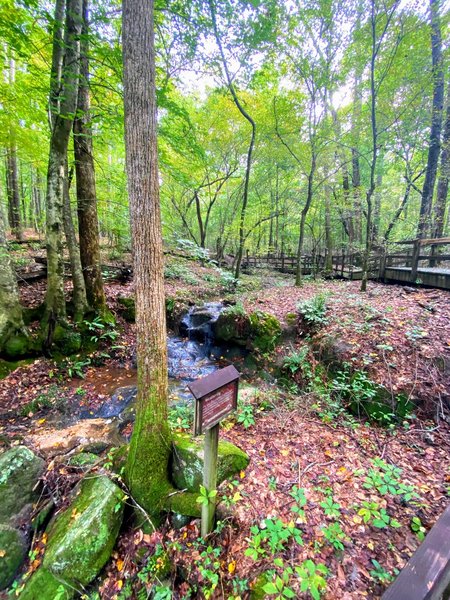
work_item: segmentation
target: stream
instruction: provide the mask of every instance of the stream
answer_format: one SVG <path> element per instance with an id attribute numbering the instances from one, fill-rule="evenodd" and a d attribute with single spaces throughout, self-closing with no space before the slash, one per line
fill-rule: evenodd
<path id="1" fill-rule="evenodd" d="M 232 346 L 226 347 L 215 344 L 213 327 L 224 307 L 222 303 L 211 302 L 199 307 L 194 307 L 182 318 L 179 328 L 180 336 L 172 335 L 168 337 L 169 403 L 174 404 L 187 404 L 192 402 L 192 396 L 187 388 L 188 383 L 200 377 L 204 377 L 221 367 L 224 363 L 242 357 L 244 352 L 242 348 Z M 96 410 L 88 409 L 81 402 L 79 408 L 75 408 L 73 415 L 79 419 L 94 418 L 116 418 L 127 420 L 134 411 L 133 407 L 137 392 L 137 371 L 123 368 L 104 369 L 98 369 L 84 380 L 98 393 L 105 396 L 105 400 Z"/>

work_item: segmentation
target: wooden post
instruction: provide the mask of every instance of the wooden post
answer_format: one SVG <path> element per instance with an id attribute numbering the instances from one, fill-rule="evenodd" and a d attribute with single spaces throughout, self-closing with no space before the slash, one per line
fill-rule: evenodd
<path id="1" fill-rule="evenodd" d="M 411 263 L 411 274 L 410 281 L 414 284 L 417 278 L 418 266 L 421 244 L 420 246 L 420 241 L 419 239 L 414 241 L 413 252 Z"/>
<path id="2" fill-rule="evenodd" d="M 217 467 L 218 451 L 219 423 L 205 432 L 204 449 L 204 461 L 203 484 L 208 493 L 216 489 L 217 485 Z M 201 533 L 202 537 L 206 537 L 213 529 L 216 504 L 216 497 L 209 499 L 208 504 L 202 504 Z"/>

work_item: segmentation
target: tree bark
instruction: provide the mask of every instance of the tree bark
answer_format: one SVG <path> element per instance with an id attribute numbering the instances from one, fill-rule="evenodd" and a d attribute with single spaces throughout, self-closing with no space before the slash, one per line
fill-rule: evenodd
<path id="1" fill-rule="evenodd" d="M 48 327 L 47 336 L 47 343 L 51 343 L 50 323 L 64 322 L 66 317 L 64 290 L 63 237 L 63 215 L 65 168 L 68 144 L 74 114 L 76 107 L 79 70 L 79 42 L 81 30 L 81 0 L 67 0 L 65 28 L 65 49 L 63 66 L 60 70 L 62 52 L 61 43 L 61 8 L 62 0 L 57 0 L 55 11 L 55 23 L 50 91 L 50 122 L 52 127 L 47 177 L 46 212 L 47 273 L 47 289 L 45 304 L 44 326 Z"/>
<path id="2" fill-rule="evenodd" d="M 444 232 L 445 214 L 446 209 L 450 174 L 450 80 L 448 84 L 447 100 L 446 117 L 442 142 L 442 146 L 440 172 L 434 209 L 434 224 L 433 237 L 437 238 L 442 237 Z"/>
<path id="3" fill-rule="evenodd" d="M 95 173 L 93 155 L 92 130 L 90 120 L 88 37 L 89 27 L 88 0 L 83 0 L 83 14 L 82 37 L 80 53 L 80 76 L 77 111 L 73 126 L 74 136 L 74 145 L 78 215 L 79 239 L 81 262 L 86 289 L 87 300 L 90 307 L 101 313 L 106 314 L 106 300 L 103 285 L 101 267 Z"/>
<path id="4" fill-rule="evenodd" d="M 76 322 L 81 322 L 87 310 L 87 304 L 85 282 L 83 276 L 83 272 L 80 257 L 80 253 L 76 237 L 71 208 L 70 197 L 70 184 L 67 163 L 65 168 L 64 189 L 64 196 L 63 219 L 65 235 L 69 253 L 73 287 L 72 299 L 74 320 Z"/>
<path id="5" fill-rule="evenodd" d="M 296 261 L 296 273 L 295 286 L 301 286 L 303 277 L 302 268 L 302 261 L 301 261 L 305 236 L 304 233 L 306 218 L 312 202 L 313 194 L 313 184 L 316 167 L 316 157 L 314 149 L 312 151 L 312 158 L 310 171 L 308 175 L 308 181 L 307 196 L 305 204 L 301 212 L 299 236 L 298 241 Z"/>
<path id="6" fill-rule="evenodd" d="M 427 167 L 424 181 L 417 234 L 417 238 L 426 238 L 431 229 L 431 213 L 433 196 L 438 165 L 440 149 L 440 141 L 442 125 L 442 118 L 444 95 L 444 76 L 442 60 L 442 44 L 439 13 L 439 0 L 430 0 L 431 26 L 431 41 L 433 89 L 432 118 L 428 152 Z"/>
<path id="7" fill-rule="evenodd" d="M 170 435 L 167 417 L 168 387 L 164 282 L 162 237 L 160 213 L 157 147 L 157 119 L 155 85 L 155 59 L 153 17 L 153 0 L 123 0 L 123 51 L 126 161 L 133 247 L 136 300 L 137 361 L 138 365 L 138 390 L 135 422 L 126 469 L 126 477 L 132 495 L 141 506 L 152 515 L 159 513 L 163 496 L 168 493 L 168 464 L 170 452 Z"/>
<path id="8" fill-rule="evenodd" d="M 19 293 L 16 276 L 10 260 L 7 244 L 3 211 L 0 204 L 0 354 L 5 354 L 9 357 L 12 351 L 18 355 L 26 353 L 27 341 L 27 331 L 24 325 L 22 314 L 22 309 L 19 300 Z M 14 348 L 9 347 L 13 338 L 15 338 Z M 24 351 L 19 352 L 18 342 Z"/>

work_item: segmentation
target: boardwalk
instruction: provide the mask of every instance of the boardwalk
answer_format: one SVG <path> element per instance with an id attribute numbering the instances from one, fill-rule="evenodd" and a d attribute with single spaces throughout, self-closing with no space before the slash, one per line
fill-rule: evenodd
<path id="1" fill-rule="evenodd" d="M 368 272 L 369 278 L 389 282 L 405 283 L 450 290 L 450 254 L 444 254 L 443 250 L 450 245 L 450 238 L 413 240 L 396 243 L 396 252 L 383 252 L 373 253 L 369 259 Z M 363 274 L 361 253 L 343 253 L 332 256 L 332 276 L 350 280 L 361 280 Z M 285 273 L 295 273 L 297 261 L 295 256 L 276 255 L 272 254 L 253 256 L 247 254 L 243 266 L 250 269 L 267 268 L 278 270 Z M 325 272 L 326 259 L 324 255 L 302 255 L 302 271 L 304 275 L 308 275 Z M 398 246 L 404 246 L 404 250 L 397 250 Z"/>

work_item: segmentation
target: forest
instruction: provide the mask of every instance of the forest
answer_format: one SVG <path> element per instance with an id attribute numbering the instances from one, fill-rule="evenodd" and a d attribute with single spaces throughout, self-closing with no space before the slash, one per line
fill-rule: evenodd
<path id="1" fill-rule="evenodd" d="M 0 599 L 47 600 L 210 599 L 247 600 L 296 598 L 414 600 L 441 597 L 450 580 L 450 211 L 448 197 L 450 170 L 449 0 L 146 0 L 3 0 L 0 6 L 0 154 Z M 232 389 L 232 404 L 214 422 L 207 410 Z"/>

